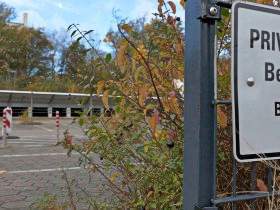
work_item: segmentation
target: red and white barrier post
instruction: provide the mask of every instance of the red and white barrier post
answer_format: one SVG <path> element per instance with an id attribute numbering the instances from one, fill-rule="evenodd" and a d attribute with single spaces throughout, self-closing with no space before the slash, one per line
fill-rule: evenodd
<path id="1" fill-rule="evenodd" d="M 56 121 L 57 135 L 57 141 L 59 141 L 59 135 L 60 121 L 60 116 L 59 111 L 56 111 Z"/>
<path id="2" fill-rule="evenodd" d="M 6 147 L 7 143 L 7 139 L 6 124 L 6 112 L 4 108 L 3 112 L 2 125 L 2 134 L 1 145 L 0 143 L 1 148 L 2 148 Z"/>
<path id="3" fill-rule="evenodd" d="M 8 108 L 5 108 L 3 112 L 5 112 L 6 118 L 6 134 L 9 135 L 11 134 L 12 130 L 12 109 L 10 107 L 6 107 Z"/>
<path id="4" fill-rule="evenodd" d="M 7 146 L 7 137 L 10 133 L 11 135 L 12 127 L 12 109 L 9 107 L 8 107 L 3 110 L 2 128 L 2 138 L 0 143 L 0 147 L 4 148 L 5 147 Z"/>

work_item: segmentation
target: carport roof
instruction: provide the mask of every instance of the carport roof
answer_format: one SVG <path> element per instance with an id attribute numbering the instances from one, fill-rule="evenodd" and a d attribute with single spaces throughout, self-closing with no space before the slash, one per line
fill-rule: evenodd
<path id="1" fill-rule="evenodd" d="M 35 107 L 47 107 L 51 106 L 62 107 L 73 107 L 90 106 L 90 94 L 78 93 L 74 93 L 52 92 L 46 92 L 26 91 L 4 90 L 0 90 L 0 106 L 24 107 L 31 105 Z M 102 95 L 92 94 L 92 105 L 96 107 L 103 107 L 102 101 L 101 99 Z"/>
<path id="2" fill-rule="evenodd" d="M 23 91 L 7 90 L 0 90 L 0 95 L 1 93 L 12 94 L 25 94 L 42 95 L 53 95 L 70 96 L 86 96 L 84 97 L 88 96 L 89 98 L 90 94 L 76 93 L 72 93 L 56 92 L 44 92 L 28 91 Z M 93 96 L 96 96 L 96 94 L 93 94 Z"/>

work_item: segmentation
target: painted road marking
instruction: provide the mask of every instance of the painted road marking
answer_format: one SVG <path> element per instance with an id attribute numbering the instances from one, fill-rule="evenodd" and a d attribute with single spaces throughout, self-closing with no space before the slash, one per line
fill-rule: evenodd
<path id="1" fill-rule="evenodd" d="M 44 153 L 40 154 L 25 154 L 9 155 L 0 155 L 0 158 L 4 158 L 15 157 L 31 157 L 46 156 L 53 156 L 68 155 L 65 153 Z M 73 153 L 70 154 L 77 155 L 80 153 L 73 152 Z"/>
<path id="2" fill-rule="evenodd" d="M 33 139 L 31 138 L 22 138 L 18 139 L 9 139 L 9 141 L 21 141 L 19 142 L 26 141 L 54 141 L 58 139 L 55 138 L 52 139 L 48 138 L 44 138 L 40 139 L 36 138 L 38 139 L 34 138 Z"/>
<path id="3" fill-rule="evenodd" d="M 46 131 L 50 132 L 54 132 L 54 130 L 50 129 L 47 128 L 42 126 L 34 125 L 34 127 L 39 128 Z"/>
<path id="4" fill-rule="evenodd" d="M 45 142 L 36 142 L 32 141 L 34 142 L 28 141 L 24 142 L 7 142 L 10 144 L 34 144 L 38 143 L 41 144 Z M 47 144 L 57 143 L 55 141 L 51 142 L 49 142 L 45 141 L 46 145 Z"/>
<path id="5" fill-rule="evenodd" d="M 40 147 L 47 147 L 51 145 L 49 144 L 44 144 L 46 145 L 40 144 L 42 145 L 24 145 L 19 147 L 23 148 L 27 148 Z"/>
<path id="6" fill-rule="evenodd" d="M 50 135 L 45 135 L 41 134 L 43 135 L 40 134 L 39 136 L 32 136 L 26 135 L 28 136 L 22 135 L 19 136 L 22 138 L 51 138 L 51 136 L 54 140 L 56 137 L 56 135 L 48 134 Z"/>
<path id="7" fill-rule="evenodd" d="M 26 142 L 7 142 L 10 144 L 33 144 L 40 143 L 41 144 L 45 142 L 40 142 L 28 141 L 24 141 Z M 44 143 L 46 144 L 50 144 L 53 142 L 46 142 Z M 54 141 L 53 143 L 55 143 Z"/>
<path id="8" fill-rule="evenodd" d="M 22 140 L 26 139 L 39 140 L 46 140 L 44 139 L 53 140 L 57 140 L 57 137 L 53 135 L 46 135 L 30 136 L 24 136 L 19 134 L 16 136 L 20 136 L 20 138 L 18 139 L 9 139 L 10 140 L 19 140 L 19 139 Z M 88 139 L 88 137 L 84 135 L 73 135 L 73 138 L 82 139 Z M 59 133 L 63 136 L 64 136 L 63 133 Z"/>
<path id="9" fill-rule="evenodd" d="M 11 171 L 2 171 L 2 174 L 13 174 L 28 173 L 35 173 L 50 172 L 62 171 L 73 170 L 79 170 L 82 168 L 80 167 L 70 167 L 68 168 L 59 168 L 45 169 L 31 170 L 27 170 Z"/>

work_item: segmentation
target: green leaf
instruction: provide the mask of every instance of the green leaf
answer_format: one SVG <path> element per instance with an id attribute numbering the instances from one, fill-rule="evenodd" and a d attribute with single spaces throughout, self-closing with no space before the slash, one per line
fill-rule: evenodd
<path id="1" fill-rule="evenodd" d="M 121 107 L 120 106 L 116 106 L 115 109 L 116 113 L 120 113 L 121 111 Z"/>
<path id="2" fill-rule="evenodd" d="M 91 30 L 87 31 L 84 35 L 86 35 L 94 31 L 95 30 Z"/>
<path id="3" fill-rule="evenodd" d="M 111 61 L 112 57 L 113 56 L 109 53 L 108 53 L 105 58 L 106 63 L 109 63 Z"/>
<path id="4" fill-rule="evenodd" d="M 74 30 L 71 34 L 71 38 L 76 34 L 77 30 Z"/>
<path id="5" fill-rule="evenodd" d="M 67 31 L 68 31 L 75 25 L 73 24 L 72 24 L 68 26 Z"/>
<path id="6" fill-rule="evenodd" d="M 78 42 L 84 37 L 80 37 L 77 39 L 77 43 Z"/>

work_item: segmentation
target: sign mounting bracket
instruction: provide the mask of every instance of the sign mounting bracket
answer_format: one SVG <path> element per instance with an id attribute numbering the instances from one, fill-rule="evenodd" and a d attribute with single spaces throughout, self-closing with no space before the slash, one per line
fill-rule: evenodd
<path id="1" fill-rule="evenodd" d="M 212 2 L 208 3 L 203 2 L 201 10 L 201 15 L 199 19 L 204 20 L 217 20 L 217 21 L 221 20 L 221 7 L 216 4 L 216 2 Z"/>

